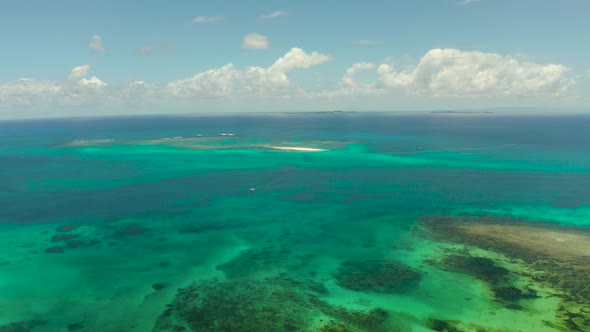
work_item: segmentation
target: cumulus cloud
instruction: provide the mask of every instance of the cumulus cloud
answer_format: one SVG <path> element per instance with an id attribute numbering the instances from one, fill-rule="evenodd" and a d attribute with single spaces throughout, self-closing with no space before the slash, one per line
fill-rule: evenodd
<path id="1" fill-rule="evenodd" d="M 210 17 L 204 16 L 197 16 L 199 17 L 195 17 L 192 21 L 192 23 L 202 24 L 203 23 L 209 23 L 214 22 L 221 21 L 225 18 L 222 16 L 208 16 Z"/>
<path id="2" fill-rule="evenodd" d="M 0 82 L 0 107 L 24 107 L 42 103 L 50 102 L 55 96 L 60 95 L 63 91 L 64 87 L 57 82 L 28 79 L 17 79 L 19 80 L 4 82 Z"/>
<path id="3" fill-rule="evenodd" d="M 168 98 L 211 99 L 230 97 L 255 97 L 261 100 L 274 100 L 278 98 L 303 97 L 318 101 L 322 98 L 350 96 L 358 100 L 358 96 L 380 96 L 417 98 L 424 101 L 434 97 L 442 97 L 446 100 L 488 100 L 493 99 L 502 100 L 529 97 L 535 102 L 552 98 L 557 102 L 568 99 L 578 76 L 571 74 L 569 68 L 560 64 L 542 64 L 525 60 L 521 57 L 455 49 L 432 49 L 417 60 L 410 59 L 402 61 L 402 67 L 390 57 L 380 63 L 360 62 L 352 64 L 343 74 L 339 86 L 334 82 L 324 85 L 324 89 L 303 90 L 293 85 L 290 76 L 293 70 L 307 69 L 332 60 L 329 55 L 293 48 L 267 67 L 255 66 L 237 68 L 231 63 L 162 85 L 139 80 L 126 84 L 110 85 L 95 76 L 91 76 L 91 67 L 87 64 L 75 67 L 70 72 L 66 79 L 60 82 L 46 80 L 24 79 L 0 82 L 0 108 L 21 107 L 51 107 L 91 105 L 152 105 Z"/>
<path id="4" fill-rule="evenodd" d="M 287 72 L 295 68 L 301 68 L 305 69 L 331 60 L 331 56 L 322 54 L 315 52 L 308 54 L 299 48 L 293 48 L 282 57 L 276 60 L 274 64 L 268 68 L 271 71 L 275 70 L 276 71 Z"/>
<path id="5" fill-rule="evenodd" d="M 228 95 L 232 92 L 235 81 L 235 79 L 239 74 L 232 64 L 228 64 L 220 68 L 208 70 L 189 78 L 170 82 L 168 86 L 169 91 L 175 96 L 180 97 L 190 97 L 213 98 L 220 97 Z"/>
<path id="6" fill-rule="evenodd" d="M 236 69 L 232 64 L 228 64 L 223 67 L 206 71 L 189 78 L 173 81 L 168 84 L 168 90 L 174 97 L 189 98 L 217 98 L 237 94 L 283 94 L 291 88 L 291 83 L 287 74 L 294 69 L 306 69 L 330 60 L 330 56 L 314 52 L 309 54 L 298 48 L 293 48 L 283 56 L 275 61 L 270 67 L 249 66 L 242 70 Z"/>
<path id="7" fill-rule="evenodd" d="M 100 35 L 96 34 L 94 35 L 93 36 L 91 42 L 87 45 L 96 53 L 105 53 L 106 51 L 105 47 L 103 45 L 102 38 Z"/>
<path id="8" fill-rule="evenodd" d="M 90 65 L 84 65 L 73 68 L 68 78 L 69 81 L 76 83 L 81 86 L 85 86 L 93 88 L 101 88 L 107 85 L 106 83 L 94 76 L 88 79 L 86 78 L 87 74 L 90 69 Z"/>
<path id="9" fill-rule="evenodd" d="M 103 87 L 107 85 L 106 83 L 94 76 L 88 79 L 84 78 L 79 81 L 78 82 L 79 85 L 89 87 L 96 88 L 98 89 Z"/>
<path id="10" fill-rule="evenodd" d="M 259 34 L 253 33 L 252 33 L 245 35 L 242 42 L 242 46 L 243 48 L 254 49 L 266 49 L 268 48 L 270 44 L 267 37 Z"/>
<path id="11" fill-rule="evenodd" d="M 278 10 L 280 11 L 275 11 L 271 13 L 267 14 L 260 15 L 260 18 L 263 19 L 272 19 L 287 15 L 285 11 Z"/>
<path id="12" fill-rule="evenodd" d="M 544 65 L 531 62 L 523 62 L 515 57 L 475 51 L 463 51 L 455 49 L 432 49 L 421 58 L 417 65 L 405 70 L 396 70 L 391 64 L 382 64 L 377 67 L 378 81 L 377 86 L 386 89 L 402 89 L 414 93 L 425 93 L 438 96 L 443 95 L 459 96 L 474 95 L 530 96 L 541 94 L 550 95 L 561 94 L 575 83 L 574 79 L 566 76 L 570 69 L 564 65 L 550 64 Z"/>
<path id="13" fill-rule="evenodd" d="M 70 74 L 68 78 L 68 80 L 73 82 L 77 82 L 86 76 L 91 66 L 87 65 L 81 65 L 83 66 L 79 66 L 72 69 Z"/>
<path id="14" fill-rule="evenodd" d="M 155 83 L 138 80 L 139 81 L 134 81 L 122 86 L 119 96 L 121 102 L 130 103 L 148 103 L 156 98 L 162 99 L 162 87 Z"/>
<path id="15" fill-rule="evenodd" d="M 347 69 L 345 74 L 342 79 L 342 85 L 347 88 L 357 88 L 363 85 L 355 80 L 355 75 L 360 72 L 365 71 L 371 70 L 375 68 L 375 64 L 366 62 L 362 62 L 360 63 L 356 63 Z"/>
<path id="16" fill-rule="evenodd" d="M 90 65 L 82 65 L 72 69 L 68 78 L 67 82 L 60 82 L 43 80 L 25 79 L 21 79 L 5 82 L 0 82 L 0 108 L 13 107 L 23 107 L 41 105 L 75 106 L 97 101 L 97 98 L 103 95 L 103 89 L 107 84 L 94 76 L 87 79 L 87 75 L 90 69 Z"/>

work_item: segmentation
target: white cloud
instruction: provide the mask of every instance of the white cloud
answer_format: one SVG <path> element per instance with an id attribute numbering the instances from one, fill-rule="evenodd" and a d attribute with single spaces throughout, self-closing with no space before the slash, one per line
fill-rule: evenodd
<path id="1" fill-rule="evenodd" d="M 101 36 L 97 34 L 93 35 L 92 39 L 88 46 L 95 52 L 98 53 L 105 53 L 106 51 L 105 47 L 103 45 Z"/>
<path id="2" fill-rule="evenodd" d="M 418 64 L 409 69 L 396 71 L 392 65 L 382 64 L 377 68 L 378 80 L 377 87 L 388 89 L 403 89 L 412 93 L 424 93 L 437 96 L 443 95 L 452 96 L 481 95 L 516 96 L 523 97 L 537 95 L 560 95 L 575 83 L 574 79 L 568 78 L 565 74 L 571 70 L 566 66 L 553 64 L 543 65 L 531 62 L 523 62 L 514 57 L 475 51 L 463 51 L 455 49 L 432 49 L 421 58 Z"/>
<path id="3" fill-rule="evenodd" d="M 119 98 L 124 102 L 137 104 L 140 103 L 147 103 L 151 102 L 156 98 L 162 99 L 162 87 L 155 83 L 138 80 L 127 84 L 122 87 L 120 93 Z"/>
<path id="4" fill-rule="evenodd" d="M 362 45 L 375 45 L 382 44 L 382 42 L 378 41 L 370 40 L 362 39 L 364 40 L 359 40 L 353 41 L 353 44 Z"/>
<path id="5" fill-rule="evenodd" d="M 106 83 L 94 76 L 86 79 L 87 74 L 90 69 L 90 65 L 82 65 L 72 69 L 68 78 L 68 82 L 62 82 L 28 79 L 21 79 L 5 82 L 0 82 L 0 108 L 19 107 L 42 106 L 56 105 L 59 106 L 78 106 L 98 101 L 104 94 L 103 88 L 107 86 Z"/>
<path id="6" fill-rule="evenodd" d="M 106 83 L 94 76 L 88 79 L 84 78 L 79 81 L 78 82 L 79 85 L 89 87 L 96 88 L 98 89 L 103 87 L 107 85 Z"/>
<path id="7" fill-rule="evenodd" d="M 294 69 L 306 69 L 331 60 L 330 56 L 314 52 L 308 54 L 301 49 L 297 48 L 293 48 L 283 56 L 275 61 L 272 65 L 267 68 L 257 67 L 247 67 L 243 74 L 243 87 L 246 91 L 262 93 L 267 92 L 287 91 L 290 87 L 290 81 L 287 74 Z"/>
<path id="8" fill-rule="evenodd" d="M 354 79 L 355 75 L 360 72 L 365 71 L 371 70 L 375 68 L 375 64 L 366 62 L 362 62 L 360 63 L 356 63 L 347 69 L 345 74 L 342 79 L 342 85 L 347 88 L 357 88 L 362 85 Z"/>
<path id="9" fill-rule="evenodd" d="M 94 76 L 88 79 L 86 78 L 87 74 L 90 69 L 90 65 L 84 65 L 73 68 L 68 78 L 69 81 L 74 82 L 81 86 L 84 86 L 94 88 L 101 88 L 108 85 L 102 81 Z"/>
<path id="10" fill-rule="evenodd" d="M 192 23 L 198 23 L 198 24 L 215 22 L 224 20 L 224 17 L 222 16 L 209 16 L 211 17 L 203 16 L 197 16 L 199 17 L 195 17 L 192 21 Z"/>
<path id="11" fill-rule="evenodd" d="M 68 78 L 68 80 L 73 82 L 77 82 L 82 79 L 86 76 L 91 66 L 87 65 L 81 65 L 83 66 L 79 66 L 72 69 L 70 74 Z"/>
<path id="12" fill-rule="evenodd" d="M 261 20 L 262 19 L 272 19 L 277 18 L 283 16 L 285 16 L 287 13 L 284 11 L 278 10 L 280 11 L 275 11 L 269 14 L 266 14 L 260 15 Z"/>
<path id="13" fill-rule="evenodd" d="M 168 89 L 174 96 L 184 98 L 194 97 L 209 98 L 215 98 L 225 96 L 231 94 L 238 73 L 231 63 L 220 68 L 208 70 L 189 78 L 173 81 L 168 84 Z"/>
<path id="14" fill-rule="evenodd" d="M 0 108 L 5 107 L 25 107 L 49 102 L 59 95 L 62 94 L 64 87 L 57 82 L 28 79 L 17 79 L 19 80 L 4 82 L 0 82 Z"/>
<path id="15" fill-rule="evenodd" d="M 251 96 L 257 102 L 278 102 L 283 98 L 301 97 L 313 103 L 331 100 L 340 103 L 343 97 L 350 97 L 349 102 L 368 101 L 370 106 L 376 100 L 410 100 L 428 105 L 439 105 L 438 101 L 450 101 L 452 106 L 467 102 L 484 105 L 498 101 L 513 101 L 517 104 L 525 97 L 530 97 L 527 102 L 534 106 L 552 101 L 560 105 L 572 99 L 576 76 L 570 73 L 570 68 L 560 64 L 541 64 L 529 61 L 522 57 L 453 49 L 432 49 L 418 59 L 399 60 L 403 66 L 389 57 L 381 63 L 361 62 L 352 64 L 343 75 L 338 86 L 337 82 L 322 83 L 324 87 L 304 90 L 293 85 L 290 77 L 293 70 L 310 68 L 331 60 L 331 56 L 314 52 L 307 53 L 295 47 L 267 67 L 255 66 L 236 68 L 232 63 L 162 85 L 144 81 L 136 81 L 126 84 L 111 86 L 95 76 L 90 76 L 91 67 L 87 65 L 76 66 L 62 82 L 28 79 L 0 82 L 0 108 L 58 109 L 71 106 L 108 106 L 108 110 L 118 105 L 126 110 L 141 105 L 140 109 L 169 104 L 172 97 L 200 99 L 204 104 L 206 99 L 217 99 L 240 101 Z"/>
<path id="16" fill-rule="evenodd" d="M 282 57 L 276 60 L 268 69 L 272 71 L 273 70 L 287 72 L 295 68 L 301 68 L 305 69 L 328 61 L 332 59 L 332 57 L 328 55 L 321 54 L 317 52 L 313 52 L 310 54 L 304 53 L 306 52 L 299 48 L 293 48 Z"/>
<path id="17" fill-rule="evenodd" d="M 223 67 L 206 71 L 189 78 L 173 81 L 168 84 L 168 91 L 174 96 L 184 98 L 217 98 L 231 95 L 262 94 L 283 95 L 291 89 L 291 83 L 287 74 L 294 69 L 306 69 L 330 60 L 330 56 L 314 52 L 309 54 L 298 48 L 294 48 L 266 68 L 251 65 L 243 70 L 236 69 L 232 64 L 228 64 Z"/>
<path id="18" fill-rule="evenodd" d="M 243 48 L 254 49 L 266 49 L 268 48 L 270 44 L 267 37 L 259 34 L 253 33 L 252 33 L 245 35 L 242 42 L 242 46 Z"/>

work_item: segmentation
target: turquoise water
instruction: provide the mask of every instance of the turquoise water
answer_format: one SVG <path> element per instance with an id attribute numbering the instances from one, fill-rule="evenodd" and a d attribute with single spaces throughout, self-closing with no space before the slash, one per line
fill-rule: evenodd
<path id="1" fill-rule="evenodd" d="M 514 116 L 487 114 L 286 114 L 266 115 L 68 119 L 0 123 L 0 331 L 283 331 L 427 331 L 432 330 L 547 331 L 566 330 L 557 311 L 563 300 L 550 285 L 538 283 L 502 253 L 426 237 L 417 232 L 423 215 L 488 215 L 520 218 L 532 223 L 553 222 L 567 227 L 590 226 L 590 116 Z M 431 262 L 445 262 L 446 254 L 469 251 L 470 256 L 489 257 L 511 272 L 501 282 L 533 290 L 538 295 L 505 305 L 485 278 Z"/>

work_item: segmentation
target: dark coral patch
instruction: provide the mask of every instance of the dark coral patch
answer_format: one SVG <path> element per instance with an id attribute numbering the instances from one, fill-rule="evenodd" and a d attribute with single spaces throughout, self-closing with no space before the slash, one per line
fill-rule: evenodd
<path id="1" fill-rule="evenodd" d="M 165 283 L 160 282 L 152 284 L 152 289 L 156 291 L 158 291 L 164 288 L 165 288 Z"/>
<path id="2" fill-rule="evenodd" d="M 179 233 L 200 233 L 209 231 L 220 230 L 224 229 L 225 227 L 221 225 L 205 225 L 201 226 L 190 226 L 179 229 Z"/>
<path id="3" fill-rule="evenodd" d="M 510 286 L 504 287 L 495 287 L 493 290 L 495 297 L 503 301 L 515 303 L 523 299 L 533 299 L 538 297 L 535 291 L 530 289 L 525 289 L 524 291 L 518 288 Z"/>
<path id="4" fill-rule="evenodd" d="M 67 245 L 68 247 L 73 248 L 84 246 L 86 243 L 82 241 L 70 241 L 72 242 L 68 242 Z"/>
<path id="5" fill-rule="evenodd" d="M 437 319 L 428 319 L 426 323 L 426 326 L 430 329 L 434 331 L 447 332 L 461 332 L 464 331 L 460 329 L 455 326 L 455 324 L 449 321 Z"/>
<path id="6" fill-rule="evenodd" d="M 329 321 L 325 323 L 319 328 L 319 332 L 354 332 L 350 328 L 341 323 L 336 322 L 333 320 L 329 320 Z"/>
<path id="7" fill-rule="evenodd" d="M 471 275 L 479 279 L 492 283 L 499 283 L 505 280 L 509 275 L 509 271 L 506 269 L 497 265 L 492 259 L 481 257 L 464 256 L 458 255 L 454 255 L 446 258 L 443 263 L 451 270 Z"/>
<path id="8" fill-rule="evenodd" d="M 547 326 L 556 330 L 573 331 L 590 331 L 590 314 L 586 308 L 590 308 L 590 257 L 587 253 L 587 245 L 590 235 L 590 228 L 544 222 L 530 221 L 503 216 L 487 215 L 466 215 L 460 216 L 440 215 L 423 216 L 421 226 L 415 229 L 417 233 L 428 238 L 458 243 L 500 253 L 514 259 L 518 259 L 527 270 L 525 276 L 531 277 L 532 281 L 556 288 L 560 292 L 561 304 L 557 311 L 557 317 L 561 320 L 560 324 L 544 321 Z M 496 300 L 507 308 L 517 310 L 523 309 L 518 300 L 537 298 L 536 292 L 526 287 L 517 290 L 510 277 L 495 279 L 500 281 L 496 283 L 488 282 L 494 278 L 486 280 Z M 554 241 L 558 238 L 568 238 L 566 242 Z M 513 274 L 520 274 L 516 270 Z"/>
<path id="9" fill-rule="evenodd" d="M 41 326 L 46 324 L 46 322 L 45 321 L 37 320 L 30 320 L 32 321 L 28 321 L 16 322 L 0 326 L 0 332 L 28 332 L 33 331 L 36 327 Z"/>
<path id="10" fill-rule="evenodd" d="M 391 322 L 389 312 L 378 308 L 367 311 L 350 310 L 343 307 L 330 304 L 305 291 L 305 287 L 299 282 L 280 277 L 278 278 L 267 278 L 264 282 L 242 279 L 230 282 L 204 281 L 179 290 L 175 299 L 162 314 L 154 327 L 153 331 L 179 331 L 184 329 L 194 331 L 253 331 L 319 331 L 363 331 L 396 331 L 400 329 Z M 320 316 L 322 324 L 317 327 L 317 320 Z"/>
<path id="11" fill-rule="evenodd" d="M 339 285 L 345 288 L 357 291 L 368 291 L 384 293 L 401 293 L 413 290 L 417 288 L 422 277 L 421 273 L 412 269 L 406 265 L 402 263 L 394 261 L 376 260 L 367 260 L 363 261 L 346 261 L 342 263 L 337 273 L 334 275 Z"/>
<path id="12" fill-rule="evenodd" d="M 66 250 L 63 249 L 65 248 L 61 246 L 55 246 L 57 247 L 52 247 L 45 250 L 45 252 L 50 253 L 62 253 Z"/>
<path id="13" fill-rule="evenodd" d="M 494 260 L 488 258 L 457 255 L 450 255 L 441 262 L 444 269 L 470 275 L 485 282 L 494 295 L 494 299 L 505 307 L 512 310 L 521 310 L 524 308 L 519 303 L 520 300 L 537 298 L 537 293 L 533 290 L 528 288 L 522 289 L 515 287 L 510 283 L 513 278 L 509 270 L 497 265 Z"/>
<path id="14" fill-rule="evenodd" d="M 197 233 L 201 231 L 199 227 L 191 226 L 189 227 L 180 228 L 179 233 Z"/>
<path id="15" fill-rule="evenodd" d="M 261 271 L 265 271 L 272 267 L 281 266 L 284 261 L 284 257 L 277 250 L 273 250 L 266 248 L 258 248 L 260 249 L 245 250 L 240 252 L 240 254 L 232 260 L 220 265 L 216 266 L 216 268 L 224 272 L 228 278 L 234 278 L 251 276 Z"/>
<path id="16" fill-rule="evenodd" d="M 75 238 L 79 236 L 77 235 L 67 234 L 57 234 L 52 237 L 51 241 L 56 242 L 63 241 L 67 241 Z"/>
<path id="17" fill-rule="evenodd" d="M 81 322 L 78 322 L 67 325 L 67 329 L 69 331 L 75 331 L 80 330 L 85 328 L 85 324 Z"/>
<path id="18" fill-rule="evenodd" d="M 134 235 L 141 234 L 146 232 L 146 229 L 136 225 L 131 225 L 129 226 L 116 232 L 115 235 L 124 236 L 130 235 Z"/>
<path id="19" fill-rule="evenodd" d="M 304 301 L 302 295 L 288 289 L 276 289 L 256 283 L 250 283 L 250 287 L 244 283 L 208 283 L 180 289 L 172 307 L 161 316 L 154 331 L 168 331 L 177 326 L 187 327 L 194 331 L 286 331 L 286 326 L 293 326 L 298 330 L 304 330 L 307 326 L 302 311 L 297 309 L 297 305 L 294 300 Z M 173 318 L 180 318 L 179 321 L 169 319 Z"/>
<path id="20" fill-rule="evenodd" d="M 80 226 L 76 225 L 66 225 L 59 227 L 55 230 L 58 232 L 68 232 L 76 229 Z"/>

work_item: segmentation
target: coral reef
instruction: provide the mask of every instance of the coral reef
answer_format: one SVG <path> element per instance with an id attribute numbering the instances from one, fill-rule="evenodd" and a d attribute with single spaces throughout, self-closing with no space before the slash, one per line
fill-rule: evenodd
<path id="1" fill-rule="evenodd" d="M 448 321 L 437 319 L 432 318 L 427 320 L 426 325 L 429 328 L 434 331 L 445 332 L 462 332 L 462 330 L 456 327 L 454 323 Z"/>
<path id="2" fill-rule="evenodd" d="M 278 269 L 283 269 L 288 266 L 289 262 L 294 263 L 300 263 L 300 261 L 290 255 L 291 253 L 289 249 L 282 249 L 271 247 L 260 248 L 241 251 L 238 256 L 231 260 L 216 267 L 220 270 L 229 278 L 248 277 L 258 273 L 274 273 Z"/>
<path id="3" fill-rule="evenodd" d="M 342 263 L 339 269 L 334 275 L 337 282 L 341 287 L 347 288 L 356 291 L 367 291 L 385 293 L 401 293 L 417 289 L 422 276 L 420 272 L 414 270 L 402 263 L 396 261 L 374 260 L 365 260 L 363 261 L 346 261 Z"/>
<path id="4" fill-rule="evenodd" d="M 68 247 L 73 248 L 84 246 L 86 243 L 83 241 L 70 241 L 72 242 L 68 242 L 67 245 Z"/>
<path id="5" fill-rule="evenodd" d="M 76 229 L 80 226 L 76 225 L 63 225 L 65 226 L 61 226 L 56 229 L 56 232 L 68 232 Z"/>
<path id="6" fill-rule="evenodd" d="M 568 331 L 590 331 L 590 293 L 590 233 L 587 228 L 529 221 L 519 219 L 486 215 L 480 216 L 459 216 L 433 215 L 423 217 L 421 227 L 416 229 L 417 233 L 436 240 L 449 241 L 500 253 L 520 263 L 523 268 L 509 273 L 521 275 L 541 284 L 554 289 L 561 300 L 558 316 L 562 323 L 557 329 Z M 501 277 L 505 272 L 491 266 L 467 269 L 463 264 L 458 264 L 457 260 L 465 262 L 465 258 L 450 257 L 442 264 L 451 268 L 455 268 L 478 277 L 474 269 L 491 269 L 491 274 L 496 276 L 496 280 L 480 275 L 480 279 L 490 282 L 496 300 L 505 304 L 510 308 L 519 309 L 518 300 L 536 298 L 535 292 L 528 288 L 519 288 L 510 285 L 509 276 Z M 548 321 L 547 326 L 553 326 Z M 487 263 L 480 260 L 479 263 Z"/>
<path id="7" fill-rule="evenodd" d="M 46 323 L 45 321 L 35 320 L 30 320 L 32 321 L 28 321 L 16 322 L 5 325 L 0 326 L 0 332 L 29 332 L 34 331 L 37 327 L 45 325 Z"/>
<path id="8" fill-rule="evenodd" d="M 482 257 L 474 257 L 467 255 L 452 255 L 447 257 L 438 264 L 441 268 L 470 275 L 487 283 L 488 286 L 494 295 L 496 301 L 502 304 L 507 308 L 517 310 L 523 309 L 519 302 L 520 300 L 537 298 L 536 292 L 530 288 L 520 289 L 511 285 L 514 278 L 509 270 L 496 264 L 493 259 Z"/>
<path id="9" fill-rule="evenodd" d="M 146 232 L 146 229 L 142 227 L 135 225 L 130 225 L 125 228 L 117 231 L 115 233 L 116 236 L 124 236 L 141 234 Z"/>
<path id="10" fill-rule="evenodd" d="M 179 290 L 175 299 L 158 319 L 153 331 L 275 331 L 326 331 L 375 332 L 395 330 L 395 324 L 390 321 L 388 312 L 378 308 L 366 311 L 356 311 L 329 304 L 317 295 L 307 290 L 301 283 L 284 278 L 269 278 L 263 281 L 240 279 L 232 281 L 224 281 L 212 280 L 199 282 Z"/>
<path id="11" fill-rule="evenodd" d="M 157 282 L 157 283 L 152 284 L 152 289 L 156 291 L 163 289 L 166 286 L 165 283 L 161 282 Z"/>
<path id="12" fill-rule="evenodd" d="M 453 270 L 468 274 L 485 281 L 496 284 L 506 280 L 510 273 L 510 271 L 505 268 L 499 266 L 490 258 L 454 255 L 453 255 L 445 258 L 443 262 L 445 266 L 446 266 Z"/>
<path id="13" fill-rule="evenodd" d="M 208 224 L 210 225 L 192 226 L 188 226 L 184 227 L 179 230 L 179 233 L 200 233 L 204 232 L 217 230 L 221 230 L 226 228 L 226 226 L 220 225 L 216 225 Z"/>
<path id="14" fill-rule="evenodd" d="M 78 322 L 67 325 L 67 329 L 69 331 L 75 331 L 80 330 L 85 328 L 85 324 L 81 322 Z"/>
<path id="15" fill-rule="evenodd" d="M 45 252 L 52 253 L 64 253 L 66 250 L 78 248 L 94 246 L 100 244 L 101 242 L 100 240 L 88 238 L 87 234 L 75 234 L 71 232 L 79 228 L 79 225 L 64 225 L 59 227 L 54 231 L 58 234 L 53 234 L 50 239 L 51 242 L 61 242 L 62 245 L 52 247 L 45 250 Z M 46 231 L 42 234 L 49 234 L 50 232 Z"/>
<path id="16" fill-rule="evenodd" d="M 60 246 L 54 246 L 56 247 L 51 247 L 45 250 L 46 253 L 64 253 L 64 247 Z"/>

